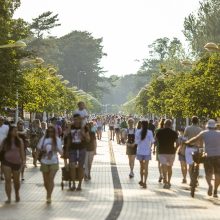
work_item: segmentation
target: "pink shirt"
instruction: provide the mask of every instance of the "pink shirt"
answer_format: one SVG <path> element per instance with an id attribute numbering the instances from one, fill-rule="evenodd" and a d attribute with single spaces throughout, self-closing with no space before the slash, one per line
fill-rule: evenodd
<path id="1" fill-rule="evenodd" d="M 4 159 L 8 162 L 15 164 L 21 164 L 22 162 L 20 153 L 20 149 L 19 148 L 14 145 L 16 144 L 12 144 L 12 146 L 10 150 L 5 152 Z"/>

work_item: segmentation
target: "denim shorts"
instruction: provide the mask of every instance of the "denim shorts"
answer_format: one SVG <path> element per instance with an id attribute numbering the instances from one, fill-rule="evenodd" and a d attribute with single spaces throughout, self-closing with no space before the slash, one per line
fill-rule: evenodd
<path id="1" fill-rule="evenodd" d="M 83 166 L 85 162 L 86 153 L 86 149 L 80 149 L 78 150 L 71 150 L 69 153 L 69 162 L 72 163 L 79 163 L 79 165 Z"/>
<path id="2" fill-rule="evenodd" d="M 151 155 L 138 155 L 136 156 L 137 160 L 141 161 L 146 160 L 147 161 L 151 160 Z"/>

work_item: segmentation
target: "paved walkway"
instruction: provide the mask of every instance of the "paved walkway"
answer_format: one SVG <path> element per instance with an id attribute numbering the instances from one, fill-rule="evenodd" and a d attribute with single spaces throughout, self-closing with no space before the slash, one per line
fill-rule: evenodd
<path id="1" fill-rule="evenodd" d="M 0 220 L 15 220 L 19 219 L 26 220 L 37 220 L 41 219 L 60 220 L 67 220 L 72 219 L 77 220 L 81 219 L 92 220 L 111 220 L 118 219 L 125 220 L 152 219 L 190 219 L 209 220 L 219 219 L 220 200 L 206 197 L 206 190 L 207 187 L 204 178 L 200 179 L 200 185 L 195 199 L 190 198 L 188 186 L 180 184 L 181 180 L 181 176 L 178 161 L 175 165 L 173 182 L 171 190 L 164 190 L 161 184 L 157 183 L 158 177 L 157 164 L 154 158 L 150 163 L 149 174 L 148 189 L 142 189 L 138 186 L 139 176 L 139 164 L 136 160 L 135 178 L 131 180 L 128 177 L 128 171 L 127 158 L 125 154 L 125 146 L 118 145 L 114 143 L 108 144 L 107 134 L 105 132 L 103 140 L 98 143 L 98 154 L 95 158 L 92 174 L 92 181 L 83 183 L 83 192 L 72 192 L 68 191 L 68 186 L 62 191 L 60 186 L 61 178 L 61 172 L 59 171 L 56 177 L 56 186 L 53 195 L 53 202 L 50 206 L 45 204 L 45 191 L 42 182 L 42 177 L 38 167 L 34 169 L 29 159 L 24 183 L 22 183 L 21 192 L 21 201 L 19 204 L 13 203 L 10 205 L 5 205 L 4 182 L 0 182 Z"/>

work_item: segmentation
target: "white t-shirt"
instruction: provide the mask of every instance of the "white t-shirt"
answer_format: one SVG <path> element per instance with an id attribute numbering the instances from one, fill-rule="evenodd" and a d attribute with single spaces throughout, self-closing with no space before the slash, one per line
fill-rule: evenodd
<path id="1" fill-rule="evenodd" d="M 154 139 L 153 134 L 151 130 L 147 130 L 147 134 L 144 140 L 141 140 L 141 134 L 142 130 L 140 129 L 141 130 L 137 130 L 135 136 L 135 142 L 137 145 L 137 155 L 151 155 L 151 147 L 155 140 Z"/>
<path id="2" fill-rule="evenodd" d="M 7 137 L 9 129 L 9 126 L 4 124 L 0 127 L 0 146 L 2 144 L 3 140 Z"/>
<path id="3" fill-rule="evenodd" d="M 79 110 L 79 109 L 73 113 L 75 114 L 79 114 L 83 119 L 83 124 L 85 125 L 87 122 L 87 117 L 89 116 L 87 111 L 85 110 L 87 109 Z"/>
<path id="4" fill-rule="evenodd" d="M 49 138 L 42 137 L 39 142 L 37 147 L 40 151 L 41 150 L 45 151 L 45 154 L 42 156 L 41 163 L 49 165 L 54 164 L 58 164 L 58 157 L 57 152 L 61 153 L 62 155 L 62 144 L 61 139 L 57 137 L 57 146 L 55 151 L 52 151 L 52 140 L 53 139 Z"/>

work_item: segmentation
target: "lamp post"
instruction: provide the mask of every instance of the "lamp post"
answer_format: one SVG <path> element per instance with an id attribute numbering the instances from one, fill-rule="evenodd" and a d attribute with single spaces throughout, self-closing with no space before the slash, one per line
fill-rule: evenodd
<path id="1" fill-rule="evenodd" d="M 210 42 L 208 43 L 203 47 L 208 51 L 211 52 L 220 52 L 220 48 L 216 43 Z"/>
<path id="2" fill-rule="evenodd" d="M 42 58 L 37 57 L 33 59 L 26 59 L 22 61 L 21 62 L 21 66 L 24 66 L 28 64 L 40 65 L 45 62 L 44 61 Z M 15 119 L 15 123 L 17 124 L 19 117 L 19 105 L 18 101 L 19 97 L 18 88 L 16 91 L 16 106 Z"/>
<path id="3" fill-rule="evenodd" d="M 82 77 L 80 76 L 85 76 L 88 74 L 84 71 L 79 71 L 77 77 L 77 81 L 78 79 L 77 85 L 78 89 L 83 89 L 83 87 L 81 81 Z"/>

